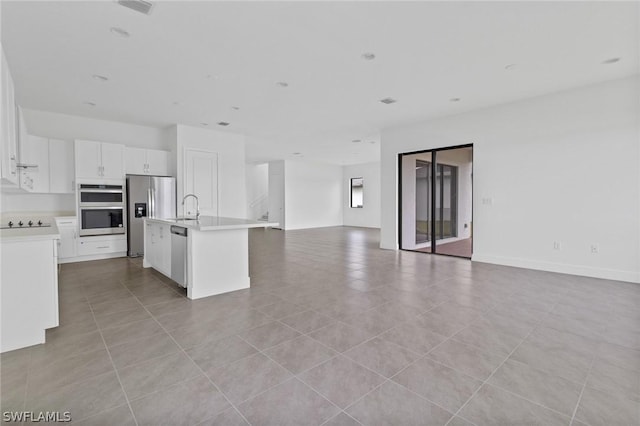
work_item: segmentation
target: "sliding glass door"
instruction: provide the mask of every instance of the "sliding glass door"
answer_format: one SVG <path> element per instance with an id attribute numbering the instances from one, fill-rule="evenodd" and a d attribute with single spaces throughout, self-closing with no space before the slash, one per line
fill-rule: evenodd
<path id="1" fill-rule="evenodd" d="M 404 154 L 400 155 L 400 241 L 400 249 L 467 257 L 471 257 L 471 190 L 472 146 L 450 149 L 442 149 Z"/>

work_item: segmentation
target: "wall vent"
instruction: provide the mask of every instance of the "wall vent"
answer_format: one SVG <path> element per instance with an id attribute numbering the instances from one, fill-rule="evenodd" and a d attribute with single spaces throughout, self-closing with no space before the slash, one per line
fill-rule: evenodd
<path id="1" fill-rule="evenodd" d="M 227 126 L 231 123 L 222 121 L 217 123 L 217 124 L 221 126 Z"/>
<path id="2" fill-rule="evenodd" d="M 380 102 L 386 104 L 391 104 L 397 102 L 397 100 L 388 97 L 388 98 L 381 99 Z"/>
<path id="3" fill-rule="evenodd" d="M 142 0 L 117 0 L 117 3 L 120 5 L 141 13 L 146 14 L 144 15 L 149 15 L 153 6 L 154 5 L 150 2 Z"/>

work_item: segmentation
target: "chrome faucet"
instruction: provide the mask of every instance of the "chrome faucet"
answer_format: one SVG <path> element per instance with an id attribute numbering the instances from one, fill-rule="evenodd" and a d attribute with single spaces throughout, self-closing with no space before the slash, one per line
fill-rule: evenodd
<path id="1" fill-rule="evenodd" d="M 194 194 L 191 193 L 184 196 L 182 201 L 183 211 L 183 217 L 186 217 L 184 209 L 185 209 L 185 201 L 188 197 L 192 197 L 195 198 L 196 204 L 196 220 L 199 220 L 200 213 L 199 210 L 199 201 L 198 197 Z"/>

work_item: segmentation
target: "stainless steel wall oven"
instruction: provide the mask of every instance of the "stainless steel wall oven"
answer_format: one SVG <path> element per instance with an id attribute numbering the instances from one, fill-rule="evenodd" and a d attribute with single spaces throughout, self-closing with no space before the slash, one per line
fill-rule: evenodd
<path id="1" fill-rule="evenodd" d="M 120 234 L 125 234 L 125 227 L 124 223 L 125 211 L 124 195 L 123 186 L 117 185 L 80 184 L 78 193 L 80 228 L 79 234 L 83 236 Z"/>

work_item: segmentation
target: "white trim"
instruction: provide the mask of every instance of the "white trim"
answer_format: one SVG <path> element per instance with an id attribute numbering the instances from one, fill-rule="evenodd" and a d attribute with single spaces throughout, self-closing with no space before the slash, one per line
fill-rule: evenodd
<path id="1" fill-rule="evenodd" d="M 523 268 L 583 276 L 605 279 L 636 283 L 640 283 L 640 272 L 636 271 L 617 270 L 613 269 L 597 268 L 587 266 L 566 264 L 535 260 L 488 255 L 476 254 L 472 254 L 472 262 L 478 262 Z"/>

